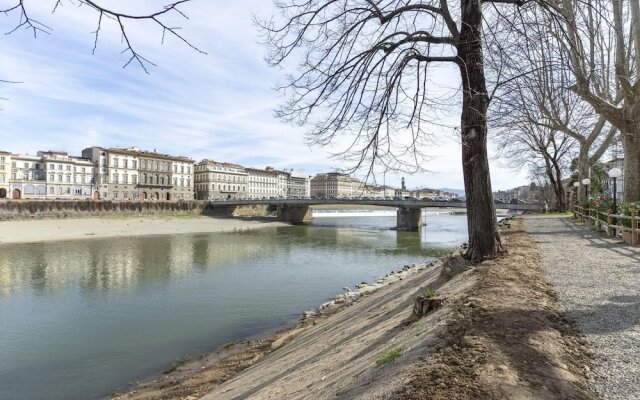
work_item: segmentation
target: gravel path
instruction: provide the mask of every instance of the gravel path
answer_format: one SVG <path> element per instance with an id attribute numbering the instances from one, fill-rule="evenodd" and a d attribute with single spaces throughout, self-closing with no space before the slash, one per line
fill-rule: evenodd
<path id="1" fill-rule="evenodd" d="M 640 248 L 634 248 L 590 231 L 584 227 L 575 225 L 570 219 L 550 216 L 534 216 L 525 220 L 525 229 L 537 240 L 542 256 L 543 268 L 551 282 L 556 286 L 560 300 L 570 316 L 576 320 L 580 329 L 586 336 L 595 354 L 595 378 L 592 383 L 593 389 L 605 399 L 640 399 Z"/>

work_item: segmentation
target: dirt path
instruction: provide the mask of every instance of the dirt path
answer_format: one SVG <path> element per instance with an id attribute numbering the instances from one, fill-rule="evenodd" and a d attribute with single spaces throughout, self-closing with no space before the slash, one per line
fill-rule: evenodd
<path id="1" fill-rule="evenodd" d="M 591 364 L 582 337 L 565 317 L 552 287 L 546 280 L 540 267 L 540 254 L 534 241 L 522 229 L 522 222 L 514 219 L 510 228 L 503 231 L 503 238 L 509 253 L 497 260 L 484 262 L 475 270 L 476 284 L 454 306 L 455 317 L 441 335 L 446 341 L 446 345 L 414 367 L 412 382 L 395 398 L 404 399 L 588 399 L 595 398 L 588 388 L 586 374 Z"/>

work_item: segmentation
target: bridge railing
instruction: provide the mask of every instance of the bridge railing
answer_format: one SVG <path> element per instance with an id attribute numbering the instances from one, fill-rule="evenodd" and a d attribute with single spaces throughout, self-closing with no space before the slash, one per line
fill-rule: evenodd
<path id="1" fill-rule="evenodd" d="M 598 231 L 605 231 L 608 237 L 620 237 L 626 242 L 633 245 L 637 245 L 640 241 L 639 234 L 640 216 L 638 216 L 637 211 L 633 210 L 631 215 L 612 214 L 610 209 L 606 212 L 593 208 L 589 208 L 576 205 L 573 213 L 575 219 L 584 223 L 589 227 Z M 619 222 L 625 220 L 630 221 L 630 226 L 622 225 Z"/>

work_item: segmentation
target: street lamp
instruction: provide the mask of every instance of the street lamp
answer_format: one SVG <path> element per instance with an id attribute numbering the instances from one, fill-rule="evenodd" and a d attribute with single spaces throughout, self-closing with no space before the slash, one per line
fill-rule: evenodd
<path id="1" fill-rule="evenodd" d="M 589 178 L 585 178 L 582 180 L 582 184 L 585 185 L 585 202 L 588 203 L 589 197 L 589 186 L 591 182 Z"/>
<path id="2" fill-rule="evenodd" d="M 622 171 L 618 168 L 613 168 L 608 171 L 608 176 L 613 179 L 613 210 L 612 210 L 614 215 L 617 214 L 617 178 L 618 178 L 622 175 Z M 614 225 L 618 224 L 617 223 L 617 222 L 614 217 L 613 224 Z M 615 228 L 614 227 L 614 237 L 616 234 Z"/>

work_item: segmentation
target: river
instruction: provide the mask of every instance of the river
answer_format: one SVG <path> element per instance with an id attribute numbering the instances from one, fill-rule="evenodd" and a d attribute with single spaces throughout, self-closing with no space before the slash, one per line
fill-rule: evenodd
<path id="1" fill-rule="evenodd" d="M 131 382 L 159 373 L 176 359 L 208 352 L 227 342 L 270 332 L 296 321 L 302 311 L 316 306 L 358 282 L 372 280 L 406 264 L 426 261 L 443 254 L 466 240 L 466 221 L 464 216 L 426 215 L 427 226 L 419 233 L 390 231 L 395 224 L 395 215 L 380 213 L 315 213 L 311 226 L 292 226 L 228 233 L 81 240 L 72 242 L 0 245 L 0 400 L 69 400 L 99 398 L 124 388 Z"/>

